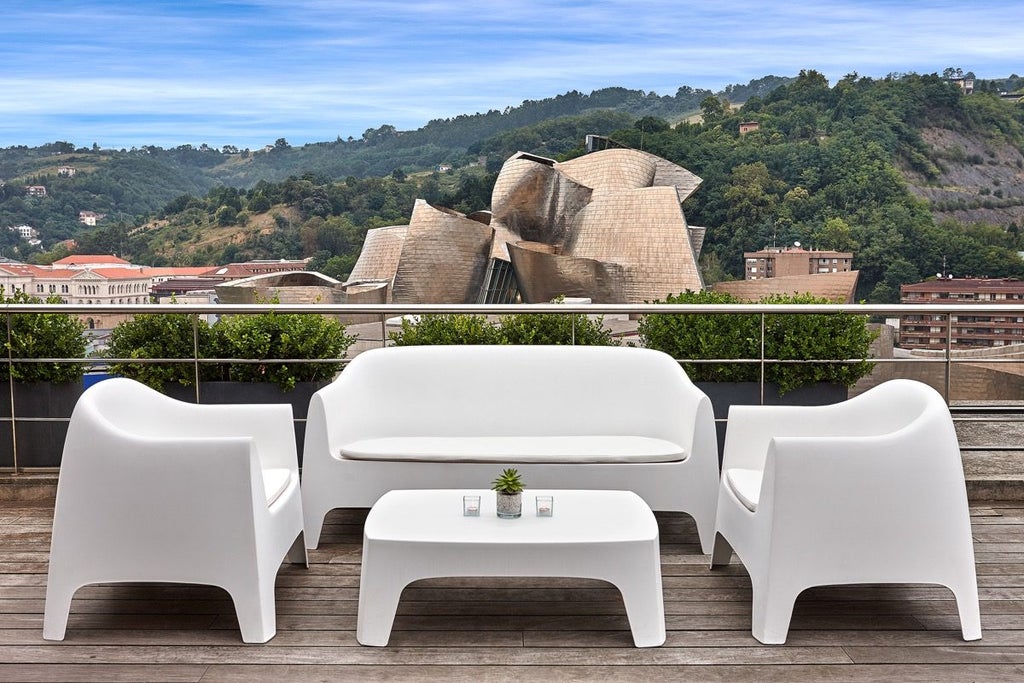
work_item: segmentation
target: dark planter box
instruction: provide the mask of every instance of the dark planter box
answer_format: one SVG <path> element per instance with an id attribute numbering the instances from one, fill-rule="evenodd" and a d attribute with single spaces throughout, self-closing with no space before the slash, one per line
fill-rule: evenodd
<path id="1" fill-rule="evenodd" d="M 733 405 L 762 405 L 760 386 L 758 382 L 696 382 L 696 386 L 709 396 L 713 406 L 718 438 L 719 458 L 720 466 L 724 447 L 729 407 Z M 848 388 L 840 384 L 814 384 L 801 387 L 780 395 L 776 384 L 765 384 L 764 389 L 763 405 L 804 405 L 809 406 L 834 404 L 848 399 Z"/>
<path id="2" fill-rule="evenodd" d="M 83 390 L 81 381 L 63 384 L 41 383 L 24 384 L 14 383 L 14 410 L 17 445 L 17 464 L 18 468 L 31 467 L 56 467 L 60 465 L 64 442 L 68 428 L 68 421 Z M 15 466 L 14 453 L 14 437 L 10 419 L 12 415 L 10 385 L 5 382 L 0 385 L 0 417 L 6 418 L 0 425 L 0 467 L 11 467 Z M 37 421 L 29 418 L 47 418 L 47 421 Z"/>
<path id="3" fill-rule="evenodd" d="M 292 405 L 299 460 L 301 466 L 303 450 L 306 419 L 311 398 L 316 391 L 330 383 L 330 380 L 314 382 L 298 382 L 294 390 L 287 392 L 281 390 L 276 384 L 253 382 L 202 382 L 199 386 L 199 402 L 203 404 L 263 404 L 286 403 Z M 192 403 L 196 403 L 196 387 L 171 383 L 164 386 L 164 393 L 173 398 Z"/>

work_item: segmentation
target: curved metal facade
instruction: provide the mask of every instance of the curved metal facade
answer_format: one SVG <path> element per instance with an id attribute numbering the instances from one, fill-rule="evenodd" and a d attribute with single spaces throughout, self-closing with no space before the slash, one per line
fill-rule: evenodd
<path id="1" fill-rule="evenodd" d="M 493 189 L 491 213 L 479 212 L 471 217 L 417 200 L 409 225 L 371 230 L 348 283 L 372 280 L 392 281 L 391 300 L 398 303 L 470 303 L 489 299 L 496 287 L 485 281 L 490 273 L 508 273 L 498 262 L 511 262 L 521 298 L 528 303 L 546 302 L 559 295 L 589 298 L 600 303 L 638 303 L 704 287 L 697 264 L 705 229 L 688 227 L 680 203 L 699 186 L 701 179 L 684 168 L 646 152 L 613 147 L 561 163 L 533 155 L 518 152 L 505 162 Z"/>
<path id="2" fill-rule="evenodd" d="M 417 200 L 402 249 L 394 280 L 392 299 L 394 303 L 475 302 L 484 283 L 484 276 L 494 233 L 493 228 L 468 218 L 457 212 L 433 206 L 422 200 Z"/>
<path id="3" fill-rule="evenodd" d="M 372 280 L 386 280 L 390 283 L 395 276 L 408 229 L 405 225 L 371 229 L 367 231 L 362 249 L 355 265 L 348 279 L 349 282 Z"/>
<path id="4" fill-rule="evenodd" d="M 576 257 L 616 263 L 625 269 L 622 303 L 635 303 L 664 298 L 667 294 L 703 289 L 703 283 L 675 189 L 671 187 L 650 187 L 602 194 L 577 215 L 573 223 L 570 240 L 564 245 L 563 253 Z"/>

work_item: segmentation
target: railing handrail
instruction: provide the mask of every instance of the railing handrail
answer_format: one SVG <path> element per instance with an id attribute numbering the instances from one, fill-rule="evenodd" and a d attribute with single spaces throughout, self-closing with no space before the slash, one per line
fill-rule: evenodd
<path id="1" fill-rule="evenodd" d="M 278 303 L 242 304 L 58 304 L 34 303 L 0 304 L 0 311 L 11 314 L 30 313 L 168 313 L 209 315 L 271 312 L 333 315 L 342 314 L 385 315 L 390 316 L 443 313 L 486 314 L 542 313 L 563 314 L 678 314 L 682 313 L 771 314 L 797 313 L 802 314 L 850 314 L 893 317 L 916 314 L 944 315 L 966 313 L 1024 313 L 1024 303 L 922 304 L 772 304 L 758 303 L 712 304 L 673 304 L 651 303 L 636 304 L 578 303 L 569 302 L 537 304 L 359 304 Z"/>

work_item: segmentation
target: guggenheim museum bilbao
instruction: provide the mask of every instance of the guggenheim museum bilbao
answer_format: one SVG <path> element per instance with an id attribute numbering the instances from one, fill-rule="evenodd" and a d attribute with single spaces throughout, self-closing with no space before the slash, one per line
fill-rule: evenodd
<path id="1" fill-rule="evenodd" d="M 409 224 L 369 230 L 359 258 L 345 286 L 345 300 L 351 303 L 545 303 L 560 295 L 589 298 L 596 303 L 642 303 L 683 291 L 704 288 L 697 261 L 706 229 L 688 225 L 680 205 L 701 184 L 701 179 L 686 169 L 654 155 L 633 149 L 611 148 L 564 162 L 517 152 L 504 163 L 492 192 L 491 210 L 467 215 L 417 199 Z"/>

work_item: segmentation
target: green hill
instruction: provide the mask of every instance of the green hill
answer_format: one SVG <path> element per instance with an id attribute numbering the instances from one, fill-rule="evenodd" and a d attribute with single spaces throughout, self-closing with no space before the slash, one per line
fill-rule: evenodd
<path id="1" fill-rule="evenodd" d="M 105 214 L 109 220 L 136 224 L 182 194 L 201 196 L 214 187 L 224 185 L 249 190 L 260 181 L 282 181 L 291 176 L 310 174 L 323 181 L 390 175 L 396 169 L 405 174 L 431 169 L 441 164 L 458 168 L 477 163 L 483 153 L 493 168 L 524 143 L 535 153 L 555 155 L 574 146 L 582 133 L 605 134 L 627 125 L 644 114 L 676 118 L 698 109 L 700 100 L 713 93 L 682 86 L 673 97 L 622 88 L 606 88 L 586 95 L 575 91 L 540 101 L 526 101 L 517 107 L 432 121 L 416 131 L 399 131 L 387 124 L 366 131 L 361 138 L 292 146 L 283 138 L 267 149 L 251 150 L 184 145 L 169 150 L 154 146 L 121 150 L 78 148 L 70 142 L 57 142 L 34 148 L 19 146 L 0 149 L 0 227 L 27 224 L 38 229 L 44 246 L 81 234 L 85 228 L 77 221 L 79 210 Z M 729 86 L 721 94 L 739 102 L 752 94 L 763 94 L 792 79 L 770 76 L 742 85 Z M 0 248 L 10 255 L 25 256 L 31 251 L 8 235 L 0 235 Z M 492 138 L 541 123 L 547 124 L 527 141 L 509 135 L 495 143 Z M 46 186 L 47 198 L 25 197 L 24 185 Z M 61 165 L 76 169 L 74 178 L 57 176 Z"/>
<path id="2" fill-rule="evenodd" d="M 682 88 L 672 97 L 612 88 L 585 95 L 575 92 L 512 109 L 431 122 L 419 130 L 403 132 L 385 124 L 359 139 L 292 147 L 283 139 L 267 151 L 195 149 L 87 150 L 60 143 L 45 148 L 0 150 L 0 176 L 15 179 L 0 189 L 0 225 L 33 224 L 48 238 L 75 233 L 82 251 L 111 251 L 144 263 L 207 264 L 246 258 L 314 258 L 317 268 L 342 279 L 355 261 L 367 228 L 407 222 L 415 197 L 466 212 L 488 207 L 495 171 L 517 149 L 562 159 L 581 154 L 585 134 L 605 134 L 623 144 L 652 152 L 695 171 L 705 182 L 684 208 L 690 223 L 708 227 L 702 265 L 708 281 L 742 276 L 743 252 L 798 241 L 809 247 L 855 251 L 862 297 L 875 302 L 896 301 L 899 285 L 943 269 L 959 275 L 1024 276 L 1024 266 L 1016 251 L 1024 250 L 1024 106 L 998 96 L 997 91 L 1020 89 L 1021 78 L 979 82 L 970 96 L 940 75 L 895 74 L 880 80 L 849 75 L 831 86 L 821 74 L 808 70 L 795 79 L 768 77 L 715 94 Z M 85 233 L 75 221 L 81 209 L 109 212 L 99 229 Z M 46 184 L 47 198 L 23 197 L 22 184 Z M 55 177 L 60 164 L 80 169 L 74 178 Z M 759 130 L 740 135 L 742 121 L 757 121 Z M 42 206 L 51 209 L 39 225 L 32 222 Z"/>

